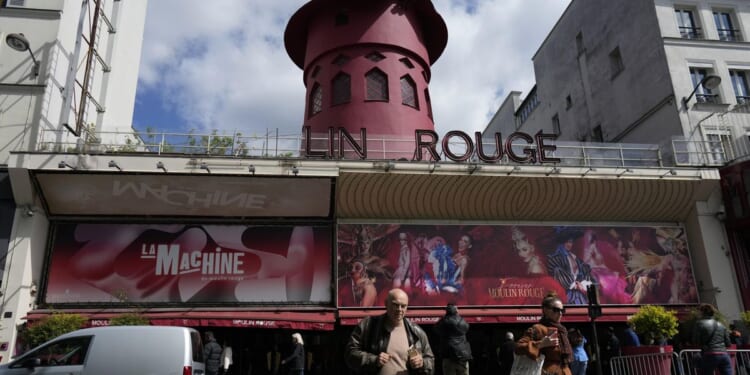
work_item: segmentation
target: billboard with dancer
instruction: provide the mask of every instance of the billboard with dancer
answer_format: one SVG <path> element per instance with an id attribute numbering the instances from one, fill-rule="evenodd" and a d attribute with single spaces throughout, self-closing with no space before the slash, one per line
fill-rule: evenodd
<path id="1" fill-rule="evenodd" d="M 684 229 L 670 226 L 553 226 L 531 225 L 422 225 L 380 224 L 340 224 L 338 228 L 338 307 L 367 307 L 381 305 L 388 290 L 397 286 L 410 293 L 410 306 L 443 306 L 449 302 L 472 306 L 517 306 L 536 305 L 549 290 L 556 290 L 567 305 L 587 305 L 586 288 L 595 282 L 599 287 L 600 303 L 608 305 L 669 304 L 695 304 L 698 300 Z"/>

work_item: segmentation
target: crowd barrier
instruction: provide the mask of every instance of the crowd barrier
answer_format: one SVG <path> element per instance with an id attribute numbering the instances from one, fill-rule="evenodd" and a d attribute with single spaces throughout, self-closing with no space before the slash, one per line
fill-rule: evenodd
<path id="1" fill-rule="evenodd" d="M 615 357 L 610 360 L 610 375 L 700 375 L 701 354 L 699 349 L 686 349 L 676 353 L 660 353 L 633 355 Z M 728 352 L 732 361 L 733 374 L 738 375 L 750 375 L 750 350 L 746 349 L 737 350 L 731 348 Z"/>

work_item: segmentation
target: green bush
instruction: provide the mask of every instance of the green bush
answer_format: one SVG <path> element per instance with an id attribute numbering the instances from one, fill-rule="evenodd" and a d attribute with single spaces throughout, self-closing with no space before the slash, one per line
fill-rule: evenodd
<path id="1" fill-rule="evenodd" d="M 149 319 L 137 313 L 126 313 L 121 315 L 113 317 L 110 321 L 110 326 L 124 326 L 145 325 L 149 325 L 150 322 Z"/>
<path id="2" fill-rule="evenodd" d="M 647 341 L 663 338 L 669 339 L 678 333 L 678 320 L 675 311 L 665 309 L 664 307 L 651 305 L 645 305 L 640 308 L 641 309 L 628 320 L 633 323 L 635 331 Z"/>
<path id="3" fill-rule="evenodd" d="M 748 310 L 740 313 L 740 318 L 743 323 L 746 326 L 744 327 L 750 328 L 750 310 Z"/>
<path id="4" fill-rule="evenodd" d="M 50 316 L 43 319 L 29 326 L 22 335 L 25 342 L 31 347 L 35 347 L 60 335 L 80 329 L 87 322 L 87 318 L 78 314 L 59 313 L 55 313 Z"/>

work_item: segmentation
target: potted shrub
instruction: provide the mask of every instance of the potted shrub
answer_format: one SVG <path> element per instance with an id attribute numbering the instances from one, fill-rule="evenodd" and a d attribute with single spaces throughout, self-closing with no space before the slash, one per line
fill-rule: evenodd
<path id="1" fill-rule="evenodd" d="M 667 346 L 653 345 L 656 343 L 663 342 L 675 336 L 678 332 L 678 320 L 676 316 L 676 312 L 672 310 L 668 310 L 661 306 L 649 305 L 644 305 L 628 321 L 634 324 L 634 329 L 643 339 L 643 346 L 639 347 L 622 347 L 623 355 L 636 355 L 660 353 L 656 358 L 643 358 L 643 360 L 648 362 L 649 366 L 640 366 L 650 372 L 648 375 L 661 374 L 666 375 L 670 374 L 671 358 L 673 350 L 672 346 Z M 654 364 L 657 368 L 652 367 Z"/>
<path id="2" fill-rule="evenodd" d="M 63 334 L 77 330 L 83 327 L 87 321 L 87 318 L 79 314 L 61 313 L 55 313 L 45 318 L 28 326 L 22 334 L 23 339 L 28 349 L 32 348 Z"/>
<path id="3" fill-rule="evenodd" d="M 150 323 L 149 319 L 141 314 L 136 312 L 137 313 L 125 313 L 114 317 L 110 319 L 109 326 L 124 326 L 145 325 L 149 325 Z"/>

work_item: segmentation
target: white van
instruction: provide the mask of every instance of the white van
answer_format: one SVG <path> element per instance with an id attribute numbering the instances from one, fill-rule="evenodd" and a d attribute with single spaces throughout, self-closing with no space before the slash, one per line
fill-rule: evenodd
<path id="1" fill-rule="evenodd" d="M 201 336 L 195 329 L 182 327 L 154 326 L 111 326 L 82 329 L 62 335 L 39 346 L 20 356 L 7 364 L 0 366 L 0 375 L 21 374 L 121 375 L 204 375 L 204 363 Z"/>

